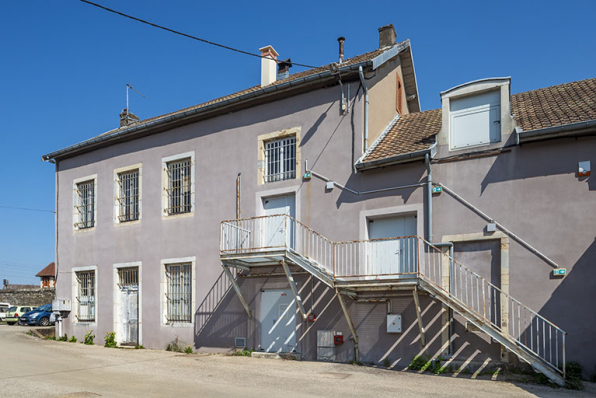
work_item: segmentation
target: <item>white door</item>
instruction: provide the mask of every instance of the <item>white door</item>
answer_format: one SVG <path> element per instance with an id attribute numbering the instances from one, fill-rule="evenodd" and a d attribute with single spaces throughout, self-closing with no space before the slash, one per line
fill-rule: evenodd
<path id="1" fill-rule="evenodd" d="M 287 246 L 293 248 L 294 224 L 288 217 L 279 216 L 281 217 L 272 217 L 264 219 L 262 238 L 262 247 L 266 248 Z M 293 218 L 295 217 L 295 195 L 286 195 L 284 196 L 279 196 L 263 198 L 263 213 L 265 216 L 288 215 Z"/>
<path id="2" fill-rule="evenodd" d="M 268 352 L 291 352 L 295 350 L 296 344 L 296 304 L 291 290 L 267 290 L 262 292 L 261 297 L 261 310 L 260 315 L 261 337 L 261 350 Z"/>
<path id="3" fill-rule="evenodd" d="M 376 275 L 393 274 L 415 272 L 417 263 L 416 250 L 416 238 L 401 238 L 401 237 L 414 236 L 417 234 L 417 220 L 415 215 L 409 215 L 407 216 L 399 216 L 371 219 L 368 220 L 368 231 L 369 239 L 384 239 L 381 240 L 369 242 L 367 246 L 367 266 L 365 271 L 367 275 Z M 400 237 L 400 239 L 386 239 Z"/>
<path id="4" fill-rule="evenodd" d="M 120 288 L 120 325 L 121 329 L 120 331 L 121 345 L 138 345 L 138 286 L 124 286 Z"/>

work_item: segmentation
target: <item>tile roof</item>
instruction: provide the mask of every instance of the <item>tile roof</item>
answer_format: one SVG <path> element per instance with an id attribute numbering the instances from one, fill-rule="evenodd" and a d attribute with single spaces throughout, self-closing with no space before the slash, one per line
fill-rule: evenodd
<path id="1" fill-rule="evenodd" d="M 511 96 L 511 108 L 516 123 L 525 131 L 534 130 L 596 119 L 596 78 L 594 78 L 515 94 Z"/>
<path id="2" fill-rule="evenodd" d="M 262 88 L 259 84 L 252 87 L 224 96 L 196 105 L 192 106 L 176 111 L 143 120 L 121 127 L 106 132 L 99 135 L 100 136 L 111 134 L 131 127 L 140 125 L 170 116 L 201 108 L 218 103 L 260 90 Z M 320 73 L 328 71 L 330 64 L 314 68 L 293 74 L 291 74 L 286 79 L 278 80 L 265 87 L 270 87 L 296 80 Z M 383 49 L 379 49 L 363 54 L 347 59 L 341 65 L 342 68 L 371 60 L 390 48 Z"/>
<path id="3" fill-rule="evenodd" d="M 56 263 L 52 262 L 43 269 L 38 273 L 34 276 L 38 277 L 49 276 L 54 276 L 55 278 L 55 264 Z"/>
<path id="4" fill-rule="evenodd" d="M 596 78 L 594 78 L 515 94 L 511 95 L 511 111 L 515 121 L 524 131 L 528 131 L 591 120 L 596 120 Z M 386 135 L 381 138 L 362 162 L 368 162 L 377 161 L 412 152 L 428 149 L 441 129 L 441 108 L 427 111 L 413 113 L 402 116 Z"/>

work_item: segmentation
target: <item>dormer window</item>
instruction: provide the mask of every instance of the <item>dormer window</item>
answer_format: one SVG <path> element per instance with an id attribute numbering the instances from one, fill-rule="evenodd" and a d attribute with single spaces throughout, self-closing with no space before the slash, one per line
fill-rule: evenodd
<path id="1" fill-rule="evenodd" d="M 441 93 L 443 116 L 443 127 L 439 135 L 438 146 L 444 145 L 445 151 L 463 151 L 477 147 L 487 146 L 493 149 L 500 146 L 506 141 L 513 128 L 512 120 L 510 114 L 510 78 L 489 78 L 466 83 L 448 90 Z"/>
<path id="2" fill-rule="evenodd" d="M 463 149 L 469 147 L 484 145 L 501 141 L 500 113 L 501 115 L 500 96 L 500 90 L 495 90 L 484 93 L 453 99 L 450 102 L 450 149 Z"/>

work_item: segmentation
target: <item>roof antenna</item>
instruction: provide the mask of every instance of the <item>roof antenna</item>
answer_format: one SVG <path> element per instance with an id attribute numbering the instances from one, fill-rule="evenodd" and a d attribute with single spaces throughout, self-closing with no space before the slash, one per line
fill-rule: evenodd
<path id="1" fill-rule="evenodd" d="M 126 113 L 125 117 L 126 119 L 126 123 L 128 126 L 129 118 L 129 112 L 130 114 L 129 107 L 129 89 L 131 89 L 133 90 L 143 98 L 147 98 L 143 95 L 131 85 L 127 83 L 126 86 Z"/>

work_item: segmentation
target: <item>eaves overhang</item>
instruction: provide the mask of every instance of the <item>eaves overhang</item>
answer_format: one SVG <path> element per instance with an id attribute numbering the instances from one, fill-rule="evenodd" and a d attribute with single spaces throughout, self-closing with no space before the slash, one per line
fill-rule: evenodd
<path id="1" fill-rule="evenodd" d="M 364 171 L 373 169 L 381 167 L 385 167 L 394 165 L 407 163 L 425 160 L 427 153 L 432 159 L 436 152 L 436 148 L 435 143 L 427 149 L 401 154 L 395 156 L 389 157 L 382 159 L 371 161 L 360 162 L 355 164 L 355 168 L 359 171 Z"/>
<path id="2" fill-rule="evenodd" d="M 548 140 L 560 138 L 573 137 L 596 134 L 596 120 L 589 120 L 580 122 L 563 125 L 549 127 L 541 129 L 527 131 L 523 131 L 518 128 L 517 132 L 519 144 L 523 143 Z"/>
<path id="3" fill-rule="evenodd" d="M 262 88 L 239 96 L 183 112 L 176 112 L 171 115 L 135 125 L 125 129 L 117 130 L 112 133 L 101 135 L 47 154 L 42 156 L 42 161 L 59 160 L 70 157 L 121 141 L 125 141 L 142 136 L 153 134 L 174 127 L 190 123 L 198 119 L 204 118 L 225 110 L 226 113 L 245 108 L 260 100 L 264 102 L 268 102 L 279 96 L 304 89 L 313 86 L 317 87 L 321 84 L 336 81 L 339 73 L 328 70 L 319 73 Z M 373 66 L 373 60 L 369 60 L 338 68 L 341 79 L 349 79 L 352 74 L 357 75 L 359 67 L 368 68 Z"/>

